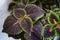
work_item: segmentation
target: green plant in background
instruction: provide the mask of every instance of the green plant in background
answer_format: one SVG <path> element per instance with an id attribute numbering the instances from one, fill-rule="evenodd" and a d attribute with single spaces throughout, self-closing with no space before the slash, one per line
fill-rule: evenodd
<path id="1" fill-rule="evenodd" d="M 47 39 L 47 40 L 52 40 L 55 36 L 59 36 L 59 33 L 58 33 L 57 28 L 59 30 L 59 28 L 57 26 L 59 24 L 60 21 L 59 20 L 60 20 L 60 18 L 59 15 L 55 12 L 51 10 L 49 10 L 50 11 L 49 14 L 46 14 L 46 16 L 45 18 L 44 21 L 42 21 L 42 23 L 45 21 L 45 25 L 43 25 L 43 29 L 42 30 L 43 30 L 43 33 L 44 33 L 43 36 L 45 35 L 45 37 L 43 38 L 43 40 L 45 39 Z M 43 20 L 43 19 L 42 19 Z M 47 20 L 47 21 L 46 21 Z M 47 23 L 47 24 L 46 24 Z"/>
<path id="2" fill-rule="evenodd" d="M 57 4 L 56 0 L 52 1 L 52 0 L 47 1 L 49 0 L 42 0 L 44 1 L 40 0 L 12 0 L 12 1 L 9 5 L 8 9 L 11 13 L 10 14 L 6 19 L 3 26 L 3 32 L 7 33 L 9 37 L 13 37 L 13 38 L 17 39 L 21 38 L 21 40 L 53 40 L 55 36 L 60 36 L 60 8 L 56 8 L 52 5 L 57 5 Z M 59 7 L 59 3 L 58 1 L 58 6 L 56 7 Z M 44 5 L 45 5 L 45 6 L 44 7 Z M 42 8 L 42 9 L 41 10 L 41 8 Z M 52 10 L 52 8 L 53 8 L 53 9 Z M 44 10 L 43 11 L 43 9 L 44 9 Z M 50 9 L 50 10 L 49 11 L 49 9 Z"/>

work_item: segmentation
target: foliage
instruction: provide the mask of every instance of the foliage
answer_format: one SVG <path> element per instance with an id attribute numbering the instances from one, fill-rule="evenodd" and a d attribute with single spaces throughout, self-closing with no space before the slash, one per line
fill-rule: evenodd
<path id="1" fill-rule="evenodd" d="M 59 9 L 60 5 L 59 1 L 60 2 L 59 0 L 52 0 L 54 1 L 50 0 L 42 0 L 44 1 L 40 0 L 11 0 L 13 1 L 9 4 L 8 9 L 8 11 L 12 12 L 10 14 L 6 19 L 3 26 L 3 32 L 7 33 L 9 37 L 12 37 L 16 39 L 22 38 L 20 39 L 24 40 L 50 40 L 54 39 L 55 36 L 60 36 L 60 7 Z M 55 5 L 57 6 L 54 6 Z M 44 9 L 44 10 L 43 11 L 43 9 Z"/>

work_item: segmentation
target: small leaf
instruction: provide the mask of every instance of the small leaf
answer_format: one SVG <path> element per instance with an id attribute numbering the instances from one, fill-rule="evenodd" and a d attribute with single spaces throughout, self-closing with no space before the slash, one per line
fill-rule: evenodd
<path id="1" fill-rule="evenodd" d="M 13 12 L 13 16 L 16 18 L 25 17 L 23 16 L 27 13 L 26 12 L 24 9 L 20 8 L 21 9 L 15 9 Z"/>
<path id="2" fill-rule="evenodd" d="M 49 26 L 47 26 L 44 30 L 44 36 L 45 38 L 49 38 L 50 36 L 54 36 L 55 32 L 56 31 L 52 30 L 53 29 Z"/>
<path id="3" fill-rule="evenodd" d="M 55 11 L 54 13 L 51 9 L 50 12 L 48 19 L 49 24 L 52 24 L 50 25 L 54 24 L 53 25 L 56 24 L 58 23 L 60 19 L 59 20 L 59 16 Z"/>
<path id="4" fill-rule="evenodd" d="M 22 30 L 21 29 L 19 26 L 19 24 L 15 18 L 11 15 L 9 16 L 8 16 L 4 23 L 3 28 L 3 32 L 4 32 L 11 35 L 15 35 L 21 33 Z"/>
<path id="5" fill-rule="evenodd" d="M 50 22 L 53 24 L 57 24 L 58 20 L 56 16 L 52 14 L 50 16 Z"/>

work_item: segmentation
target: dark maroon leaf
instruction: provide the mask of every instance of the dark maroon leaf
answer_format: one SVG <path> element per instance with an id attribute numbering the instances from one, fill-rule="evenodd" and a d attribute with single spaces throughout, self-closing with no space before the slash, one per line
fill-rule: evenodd
<path id="1" fill-rule="evenodd" d="M 54 24 L 57 24 L 58 20 L 55 15 L 51 14 L 50 17 L 50 22 Z"/>
<path id="2" fill-rule="evenodd" d="M 11 15 L 9 16 L 8 16 L 4 23 L 3 28 L 3 32 L 4 32 L 11 35 L 15 35 L 21 33 L 22 30 L 21 29 L 19 26 L 19 22 Z"/>
<path id="3" fill-rule="evenodd" d="M 31 33 L 32 27 L 33 29 L 33 24 L 31 19 L 30 18 L 27 18 L 23 19 L 20 23 L 20 25 L 23 31 L 24 31 L 30 35 Z"/>
<path id="4" fill-rule="evenodd" d="M 23 17 L 25 14 L 25 10 L 23 9 L 16 9 L 15 8 L 14 13 L 13 15 L 18 18 Z"/>
<path id="5" fill-rule="evenodd" d="M 41 36 L 42 26 L 40 22 L 39 21 L 35 23 L 33 29 L 33 31 L 37 37 L 40 37 Z"/>
<path id="6" fill-rule="evenodd" d="M 44 30 L 44 37 L 47 38 L 51 36 L 54 36 L 55 32 L 56 31 L 52 30 L 53 29 L 49 26 L 47 26 Z"/>
<path id="7" fill-rule="evenodd" d="M 41 16 L 46 12 L 44 11 L 39 7 L 35 5 L 30 5 L 26 7 L 26 8 L 27 13 L 29 16 L 30 17 L 34 20 L 41 18 Z"/>

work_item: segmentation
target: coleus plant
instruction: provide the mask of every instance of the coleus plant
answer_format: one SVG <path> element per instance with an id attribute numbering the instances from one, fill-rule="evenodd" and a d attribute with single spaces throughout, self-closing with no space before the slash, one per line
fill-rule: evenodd
<path id="1" fill-rule="evenodd" d="M 60 35 L 60 29 L 59 24 L 60 20 L 59 22 L 60 19 L 58 18 L 60 18 L 58 14 L 53 10 L 54 11 L 51 10 L 50 9 L 48 14 L 44 12 L 46 11 L 43 10 L 39 7 L 33 4 L 33 3 L 37 1 L 35 0 L 13 0 L 12 3 L 11 2 L 8 8 L 11 12 L 10 14 L 6 19 L 3 26 L 3 32 L 7 33 L 9 37 L 13 37 L 13 38 L 17 39 L 21 38 L 21 40 L 52 40 L 56 35 L 57 37 L 59 33 Z"/>
<path id="2" fill-rule="evenodd" d="M 28 5 L 26 5 L 22 3 L 22 4 L 20 4 L 15 1 L 15 2 L 13 2 L 9 5 L 9 9 L 11 11 L 11 14 L 6 19 L 3 26 L 3 32 L 7 33 L 10 38 L 11 36 L 14 37 L 16 39 L 17 38 L 18 39 L 18 37 L 20 37 L 23 40 L 22 38 L 24 38 L 25 40 L 28 40 L 28 37 L 31 38 L 31 40 L 41 40 L 40 36 L 41 36 L 41 31 L 42 29 L 41 28 L 42 28 L 42 26 L 39 21 L 37 22 L 37 20 L 39 20 L 44 15 L 45 11 L 41 9 L 41 8 L 33 4 L 28 4 Z M 25 37 L 25 34 L 27 34 L 28 35 L 28 37 Z M 18 0 L 18 2 L 20 1 Z M 36 38 L 36 39 L 33 38 Z M 24 34 L 22 35 L 22 34 Z M 19 35 L 21 35 L 19 36 Z M 21 1 L 22 1 L 22 0 Z M 11 9 L 11 10 L 10 9 Z M 38 34 L 38 35 L 37 35 Z M 30 40 L 30 39 L 29 40 Z"/>
<path id="3" fill-rule="evenodd" d="M 43 27 L 42 28 L 42 32 L 41 33 L 43 34 L 41 34 L 43 38 L 42 40 L 53 40 L 55 36 L 60 36 L 60 25 L 59 27 L 60 22 L 59 9 L 60 8 L 57 8 L 53 10 L 46 10 L 48 11 L 44 16 L 40 18 L 40 22 L 41 22 Z M 57 10 L 57 11 L 56 12 L 56 10 Z"/>

